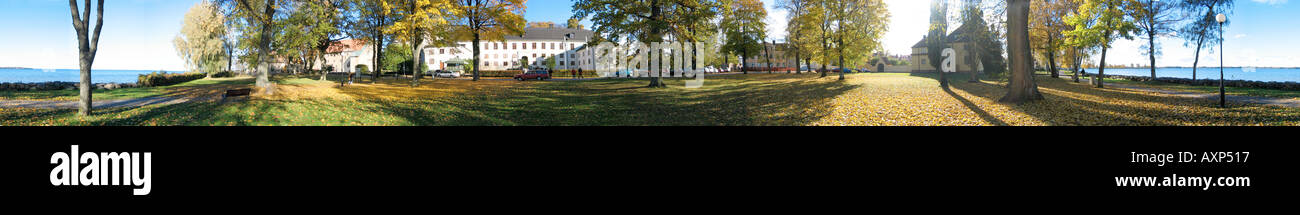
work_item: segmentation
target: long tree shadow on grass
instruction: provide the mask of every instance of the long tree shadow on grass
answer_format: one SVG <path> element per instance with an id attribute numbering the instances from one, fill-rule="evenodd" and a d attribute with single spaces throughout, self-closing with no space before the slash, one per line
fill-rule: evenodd
<path id="1" fill-rule="evenodd" d="M 1271 123 L 1291 123 L 1300 122 L 1300 114 L 1280 107 L 1270 107 L 1248 104 L 1235 104 L 1238 108 L 1222 110 L 1204 110 L 1210 105 L 1201 99 L 1166 96 L 1137 90 L 1116 88 L 1094 88 L 1088 85 L 1070 83 L 1062 79 L 1047 79 L 1039 77 L 1036 81 L 1045 98 L 1044 100 L 1009 106 L 1015 110 L 1020 111 L 1052 125 L 1162 125 L 1199 124 L 1204 125 L 1230 123 L 1240 124 Z M 952 87 L 994 102 L 1006 94 L 1005 86 L 984 82 L 966 83 L 967 77 L 958 77 L 951 79 Z M 932 74 L 913 74 L 918 77 L 937 78 Z"/>
<path id="2" fill-rule="evenodd" d="M 833 107 L 832 99 L 858 87 L 824 79 L 801 79 L 793 77 L 786 78 L 769 78 L 759 81 L 739 77 L 706 80 L 706 87 L 698 89 L 682 88 L 683 79 L 668 80 L 669 88 L 641 88 L 645 80 L 610 80 L 526 83 L 505 87 L 473 90 L 460 95 L 427 99 L 387 100 L 375 100 L 365 101 L 378 104 L 385 113 L 401 117 L 410 122 L 422 125 L 806 125 L 825 117 Z"/>

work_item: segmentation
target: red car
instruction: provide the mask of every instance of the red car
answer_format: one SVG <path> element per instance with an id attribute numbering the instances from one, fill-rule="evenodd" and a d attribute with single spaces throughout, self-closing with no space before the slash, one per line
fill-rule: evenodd
<path id="1" fill-rule="evenodd" d="M 548 71 L 529 71 L 529 72 L 522 74 L 518 74 L 514 76 L 514 79 L 517 80 L 522 81 L 531 79 L 538 80 L 544 80 L 551 79 L 551 77 Z"/>

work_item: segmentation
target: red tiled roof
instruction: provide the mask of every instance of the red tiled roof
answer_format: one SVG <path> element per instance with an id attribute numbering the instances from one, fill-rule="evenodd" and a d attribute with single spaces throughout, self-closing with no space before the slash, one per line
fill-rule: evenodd
<path id="1" fill-rule="evenodd" d="M 347 39 L 332 43 L 326 52 L 331 54 L 335 53 L 339 53 L 349 51 L 355 51 L 363 49 L 366 43 L 362 40 L 352 39 Z"/>

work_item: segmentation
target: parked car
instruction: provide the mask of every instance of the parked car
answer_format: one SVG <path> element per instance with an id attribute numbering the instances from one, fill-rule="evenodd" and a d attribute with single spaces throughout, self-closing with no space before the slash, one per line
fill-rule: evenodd
<path id="1" fill-rule="evenodd" d="M 462 77 L 462 73 L 458 71 L 448 71 L 438 70 L 433 72 L 433 77 L 436 78 L 458 78 Z"/>
<path id="2" fill-rule="evenodd" d="M 542 70 L 530 70 L 529 72 L 522 74 L 518 74 L 514 76 L 515 80 L 523 81 L 532 79 L 533 80 L 544 80 L 551 79 L 551 76 L 548 71 Z"/>

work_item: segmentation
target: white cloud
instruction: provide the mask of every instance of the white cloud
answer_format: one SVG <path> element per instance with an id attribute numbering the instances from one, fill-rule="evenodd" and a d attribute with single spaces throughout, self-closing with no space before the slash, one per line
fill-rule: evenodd
<path id="1" fill-rule="evenodd" d="M 1248 36 L 1245 34 L 1236 34 L 1235 36 L 1234 34 L 1234 39 L 1244 38 Z"/>

